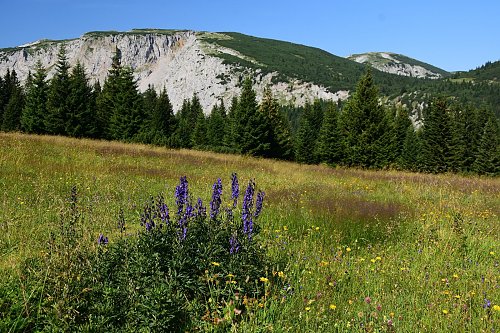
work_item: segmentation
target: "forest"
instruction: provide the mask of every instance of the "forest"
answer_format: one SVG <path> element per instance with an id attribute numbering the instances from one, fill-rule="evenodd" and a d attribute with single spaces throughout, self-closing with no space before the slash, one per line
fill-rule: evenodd
<path id="1" fill-rule="evenodd" d="M 196 94 L 185 100 L 180 110 L 173 111 L 166 89 L 157 92 L 151 85 L 144 93 L 139 92 L 132 70 L 121 65 L 119 49 L 116 51 L 108 77 L 102 86 L 98 82 L 92 86 L 81 63 L 70 69 L 64 48 L 59 51 L 56 74 L 48 81 L 46 71 L 40 63 L 22 87 L 14 71 L 8 71 L 0 80 L 0 129 L 5 132 L 18 131 L 29 133 L 136 142 L 172 147 L 214 151 L 296 161 L 300 163 L 372 169 L 395 169 L 434 173 L 450 172 L 495 175 L 500 174 L 499 122 L 493 110 L 447 96 L 445 88 L 440 94 L 430 95 L 423 111 L 424 126 L 415 129 L 405 108 L 382 104 L 380 90 L 370 69 L 361 75 L 350 98 L 343 103 L 315 100 L 302 107 L 280 106 L 268 87 L 260 104 L 252 87 L 252 78 L 248 77 L 243 81 L 241 94 L 233 99 L 230 106 L 221 102 L 206 116 Z M 470 90 L 476 88 L 469 83 Z"/>

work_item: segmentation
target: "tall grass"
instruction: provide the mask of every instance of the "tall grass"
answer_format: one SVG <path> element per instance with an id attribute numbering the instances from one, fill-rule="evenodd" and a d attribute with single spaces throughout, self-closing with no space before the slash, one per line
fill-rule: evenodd
<path id="1" fill-rule="evenodd" d="M 59 229 L 61 218 L 68 206 L 68 195 L 74 185 L 79 189 L 79 203 L 82 217 L 81 242 L 95 250 L 100 232 L 107 235 L 112 243 L 119 239 L 120 232 L 115 224 L 122 209 L 129 233 L 138 232 L 141 204 L 157 193 L 168 193 L 167 204 L 173 207 L 172 194 L 180 176 L 187 175 L 192 195 L 209 202 L 211 194 L 210 187 L 219 176 L 225 185 L 223 196 L 230 196 L 230 174 L 235 171 L 242 179 L 256 179 L 259 187 L 266 192 L 265 208 L 260 220 L 262 245 L 271 258 L 288 258 L 285 268 L 268 270 L 270 291 L 281 280 L 280 290 L 246 303 L 248 310 L 246 318 L 224 326 L 224 308 L 219 318 L 211 312 L 209 321 L 201 317 L 195 327 L 202 331 L 233 330 L 249 332 L 276 331 L 305 332 L 354 331 L 489 332 L 499 328 L 500 316 L 500 221 L 500 179 L 465 177 L 454 175 L 430 175 L 390 171 L 371 171 L 309 166 L 277 161 L 185 150 L 170 150 L 148 146 L 55 137 L 0 133 L 0 281 L 11 281 L 14 287 L 23 273 L 23 263 L 30 258 L 45 258 L 50 235 Z M 5 284 L 0 289 L 0 310 L 10 305 L 4 302 L 8 289 Z"/>

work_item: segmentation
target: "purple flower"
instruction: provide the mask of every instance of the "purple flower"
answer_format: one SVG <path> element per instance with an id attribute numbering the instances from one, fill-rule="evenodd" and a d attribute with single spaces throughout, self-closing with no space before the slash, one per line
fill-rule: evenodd
<path id="1" fill-rule="evenodd" d="M 179 230 L 180 228 L 179 234 L 179 238 L 180 240 L 184 240 L 186 238 L 188 226 L 189 219 L 193 217 L 194 215 L 194 211 L 193 206 L 190 205 L 192 204 L 187 203 L 186 209 L 184 214 L 181 217 L 178 222 Z"/>
<path id="2" fill-rule="evenodd" d="M 484 308 L 486 309 L 491 307 L 491 301 L 487 299 L 484 299 L 485 303 L 484 302 L 483 308 Z"/>
<path id="3" fill-rule="evenodd" d="M 237 202 L 239 195 L 239 185 L 237 175 L 236 173 L 232 173 L 231 177 L 232 189 L 232 194 L 231 198 L 233 201 L 233 208 L 235 208 L 237 204 Z"/>
<path id="4" fill-rule="evenodd" d="M 104 236 L 101 232 L 98 238 L 98 242 L 97 240 L 98 245 L 104 245 L 108 244 L 108 237 L 104 237 Z"/>
<path id="5" fill-rule="evenodd" d="M 236 234 L 233 234 L 230 239 L 229 241 L 230 245 L 230 254 L 234 254 L 238 252 L 240 248 L 239 243 L 236 237 Z"/>
<path id="6" fill-rule="evenodd" d="M 159 207 L 159 217 L 161 221 L 167 224 L 169 224 L 169 213 L 168 206 L 164 203 L 162 203 Z"/>
<path id="7" fill-rule="evenodd" d="M 185 205 L 187 205 L 189 196 L 188 187 L 188 183 L 187 178 L 186 176 L 182 176 L 181 178 L 180 176 L 180 184 L 175 188 L 175 192 L 176 202 L 178 209 L 177 213 L 179 217 L 180 216 L 182 212 Z"/>
<path id="8" fill-rule="evenodd" d="M 196 218 L 197 217 L 205 218 L 206 216 L 206 209 L 203 205 L 202 199 L 200 198 L 199 197 L 197 203 L 194 208 L 195 208 L 196 213 L 195 214 Z"/>
<path id="9" fill-rule="evenodd" d="M 255 189 L 255 183 L 251 180 L 248 185 L 243 199 L 242 210 L 242 214 L 243 230 L 244 234 L 248 236 L 249 239 L 251 239 L 253 230 L 253 218 L 252 214 L 253 202 L 253 197 Z"/>
<path id="10" fill-rule="evenodd" d="M 210 203 L 210 218 L 212 219 L 216 219 L 217 215 L 218 215 L 221 203 L 222 187 L 222 183 L 220 178 L 219 177 L 215 183 L 214 183 L 212 188 L 213 190 L 212 199 Z"/>
<path id="11" fill-rule="evenodd" d="M 261 191 L 259 191 L 257 195 L 256 204 L 256 209 L 254 215 L 255 219 L 256 217 L 257 219 L 260 214 L 262 209 L 264 197 L 265 197 L 265 192 Z"/>

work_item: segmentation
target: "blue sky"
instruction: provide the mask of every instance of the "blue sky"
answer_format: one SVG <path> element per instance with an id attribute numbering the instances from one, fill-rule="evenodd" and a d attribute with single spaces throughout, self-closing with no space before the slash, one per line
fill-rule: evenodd
<path id="1" fill-rule="evenodd" d="M 450 71 L 474 69 L 488 61 L 500 60 L 500 1 L 496 0 L 429 0 L 411 1 L 382 0 L 280 1 L 266 0 L 241 1 L 211 0 L 199 1 L 155 0 L 151 1 L 119 0 L 0 0 L 1 15 L 0 24 L 0 48 L 15 46 L 40 39 L 62 39 L 78 37 L 87 31 L 104 30 L 126 30 L 140 28 L 188 29 L 210 31 L 234 31 L 256 36 L 284 40 L 321 48 L 331 53 L 341 56 L 372 51 L 390 51 L 406 55 Z"/>

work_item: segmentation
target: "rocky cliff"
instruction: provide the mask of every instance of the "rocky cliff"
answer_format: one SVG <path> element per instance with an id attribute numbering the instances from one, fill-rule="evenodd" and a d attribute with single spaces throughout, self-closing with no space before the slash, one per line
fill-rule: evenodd
<path id="1" fill-rule="evenodd" d="M 74 65 L 79 61 L 84 65 L 90 79 L 104 84 L 116 48 L 120 49 L 122 64 L 133 69 L 140 90 L 144 91 L 150 84 L 158 90 L 166 88 L 175 110 L 179 109 L 184 99 L 191 98 L 195 92 L 198 96 L 206 113 L 222 98 L 228 106 L 232 97 L 240 94 L 240 87 L 243 77 L 251 73 L 254 78 L 254 88 L 257 93 L 257 99 L 261 98 L 264 89 L 268 84 L 282 104 L 291 103 L 300 105 L 318 98 L 338 100 L 348 98 L 348 91 L 332 91 L 311 82 L 304 82 L 295 78 L 284 78 L 275 72 L 266 73 L 253 69 L 226 63 L 217 54 L 223 53 L 238 57 L 246 61 L 253 61 L 236 51 L 213 43 L 214 35 L 218 38 L 232 38 L 228 35 L 189 31 L 155 30 L 135 30 L 128 32 L 94 32 L 88 33 L 77 39 L 58 41 L 43 40 L 13 48 L 0 50 L 0 75 L 4 75 L 7 69 L 15 69 L 21 81 L 25 81 L 29 72 L 34 70 L 36 62 L 40 60 L 43 66 L 47 69 L 49 78 L 54 74 L 59 48 L 64 43 L 70 65 Z"/>

